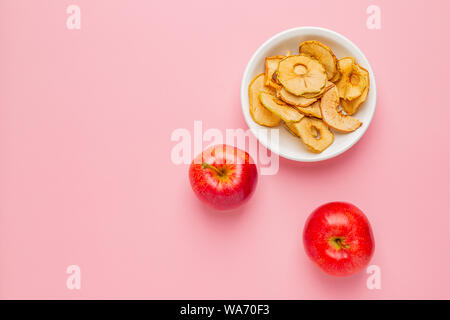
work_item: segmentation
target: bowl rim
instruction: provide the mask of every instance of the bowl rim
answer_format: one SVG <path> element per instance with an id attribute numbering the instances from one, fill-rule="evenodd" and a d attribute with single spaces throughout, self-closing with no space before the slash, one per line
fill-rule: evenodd
<path id="1" fill-rule="evenodd" d="M 337 32 L 326 28 L 313 26 L 303 26 L 288 29 L 280 32 L 274 35 L 264 42 L 253 54 L 247 64 L 241 80 L 241 107 L 244 114 L 244 118 L 253 135 L 264 147 L 284 158 L 295 161 L 302 162 L 317 162 L 333 158 L 345 152 L 355 145 L 362 137 L 370 126 L 375 112 L 377 99 L 377 92 L 375 75 L 369 61 L 362 51 L 351 40 Z M 250 125 L 248 117 L 245 115 L 245 111 L 249 106 L 244 106 L 244 102 L 245 98 L 248 94 L 248 84 L 244 83 L 244 82 L 248 75 L 252 66 L 256 63 L 256 58 L 260 52 L 268 48 L 272 43 L 285 37 L 289 34 L 300 32 L 302 31 L 311 32 L 315 32 L 322 36 L 330 36 L 335 38 L 339 42 L 345 42 L 364 59 L 365 66 L 371 76 L 370 83 L 370 88 L 373 93 L 373 106 L 366 121 L 367 125 L 361 128 L 360 134 L 354 138 L 352 142 L 340 149 L 327 155 L 319 155 L 313 158 L 303 159 L 291 156 L 282 152 L 280 148 L 272 148 L 266 143 L 259 139 L 256 128 Z"/>

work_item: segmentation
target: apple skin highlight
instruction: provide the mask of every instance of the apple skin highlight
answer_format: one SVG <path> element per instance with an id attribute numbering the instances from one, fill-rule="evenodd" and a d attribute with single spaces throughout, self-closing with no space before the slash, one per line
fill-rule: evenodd
<path id="1" fill-rule="evenodd" d="M 258 173 L 256 165 L 248 153 L 235 147 L 224 145 L 216 145 L 205 150 L 194 158 L 189 168 L 189 178 L 192 189 L 198 198 L 207 205 L 217 210 L 223 211 L 236 209 L 241 206 L 249 200 L 253 194 L 257 184 L 258 178 Z"/>
<path id="2" fill-rule="evenodd" d="M 306 222 L 303 232 L 303 238 L 304 248 L 309 258 L 315 263 L 325 272 L 330 275 L 340 277 L 352 275 L 364 269 L 369 263 L 373 255 L 375 248 L 375 243 L 370 223 L 367 218 L 361 210 L 352 204 L 343 202 L 333 202 L 322 205 L 311 213 Z"/>

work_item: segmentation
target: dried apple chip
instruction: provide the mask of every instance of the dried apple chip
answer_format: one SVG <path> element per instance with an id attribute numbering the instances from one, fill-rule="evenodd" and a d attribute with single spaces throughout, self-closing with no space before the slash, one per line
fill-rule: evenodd
<path id="1" fill-rule="evenodd" d="M 327 76 L 324 67 L 316 60 L 310 57 L 303 55 L 296 55 L 292 56 L 289 56 L 280 61 L 278 66 L 277 79 L 286 90 L 291 93 L 298 96 L 306 96 L 310 98 L 321 93 L 325 87 L 327 80 Z"/>
<path id="2" fill-rule="evenodd" d="M 280 117 L 280 118 L 286 122 L 297 122 L 301 120 L 303 116 L 298 110 L 291 106 L 274 96 L 268 93 L 261 92 L 259 98 L 262 105 L 273 113 Z"/>
<path id="3" fill-rule="evenodd" d="M 266 57 L 265 62 L 265 76 L 264 81 L 265 79 L 265 85 L 268 86 L 272 87 L 276 89 L 280 87 L 281 87 L 274 79 L 273 77 L 278 68 L 278 63 L 286 56 L 277 55 L 279 56 Z"/>
<path id="4" fill-rule="evenodd" d="M 339 93 L 335 85 L 326 91 L 321 100 L 320 107 L 323 121 L 330 127 L 336 130 L 343 132 L 351 132 L 356 130 L 362 125 L 361 121 L 353 117 L 344 114 L 338 110 L 339 103 L 340 101 L 339 97 Z"/>
<path id="5" fill-rule="evenodd" d="M 260 93 L 263 92 L 272 94 L 276 94 L 273 88 L 267 87 L 264 84 L 264 74 L 260 74 L 255 77 L 249 85 L 249 110 L 252 117 L 255 122 L 261 125 L 269 127 L 273 127 L 278 125 L 280 121 L 280 117 L 274 114 L 263 106 L 260 101 L 259 98 Z"/>
<path id="6" fill-rule="evenodd" d="M 296 125 L 294 124 L 298 124 L 298 122 L 284 122 L 284 124 L 287 130 L 294 136 L 299 138 L 299 137 L 296 132 L 297 131 L 295 131 L 291 128 Z"/>
<path id="7" fill-rule="evenodd" d="M 341 74 L 341 78 L 336 83 L 340 98 L 348 100 L 352 100 L 358 98 L 363 93 L 365 88 L 367 84 L 363 73 L 356 63 L 352 57 L 341 58 L 338 62 L 339 68 Z"/>
<path id="8" fill-rule="evenodd" d="M 360 69 L 364 76 L 367 84 L 366 87 L 361 95 L 353 100 L 349 101 L 344 99 L 341 99 L 341 106 L 345 112 L 349 115 L 352 115 L 357 112 L 357 111 L 365 100 L 366 100 L 369 92 L 370 85 L 369 72 L 361 66 L 357 65 L 358 68 Z"/>
<path id="9" fill-rule="evenodd" d="M 337 71 L 337 61 L 336 57 L 330 48 L 324 44 L 318 41 L 312 40 L 302 42 L 299 46 L 299 53 L 308 55 L 318 60 L 324 67 L 327 74 L 327 80 L 333 79 L 336 75 Z"/>
<path id="10" fill-rule="evenodd" d="M 327 148 L 333 143 L 334 139 L 334 135 L 329 129 L 327 125 L 322 121 L 318 119 L 314 118 L 304 117 L 299 122 L 293 123 L 287 123 L 285 124 L 289 131 L 295 135 L 299 136 L 303 142 L 309 150 L 315 153 L 319 153 L 323 151 Z"/>

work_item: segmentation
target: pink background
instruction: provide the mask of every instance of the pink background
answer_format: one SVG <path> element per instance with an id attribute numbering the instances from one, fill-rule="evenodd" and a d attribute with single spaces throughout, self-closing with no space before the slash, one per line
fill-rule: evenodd
<path id="1" fill-rule="evenodd" d="M 450 169 L 449 91 L 447 84 L 450 50 L 448 38 L 450 2 L 444 1 L 241 1 L 40 0 L 0 0 L 0 298 L 272 298 L 276 299 L 333 298 L 450 298 L 450 213 L 448 207 Z M 252 53 L 269 37 L 285 29 L 304 25 L 323 26 L 346 35 L 362 49 L 373 66 L 378 86 L 378 105 L 372 124 L 360 142 L 342 156 L 322 163 L 303 164 L 281 159 L 278 175 L 261 176 L 256 194 L 249 204 L 234 214 L 219 214 L 204 208 L 194 196 L 188 183 L 187 165 L 174 165 L 170 160 L 172 130 L 179 128 L 193 129 L 193 120 L 203 120 L 203 128 L 247 128 L 241 112 L 239 93 L 241 75 Z M 376 240 L 376 252 L 372 262 L 382 270 L 382 290 L 367 290 L 365 272 L 349 278 L 332 278 L 319 271 L 304 255 L 300 234 L 307 215 L 318 205 L 333 200 L 347 200 L 359 206 L 371 220 Z M 66 8 L 70 3 L 81 6 L 82 24 L 79 32 L 66 29 Z M 66 267 L 72 264 L 82 267 L 82 290 L 66 289 Z M 366 8 L 373 3 L 381 6 L 382 30 L 366 29 Z"/>

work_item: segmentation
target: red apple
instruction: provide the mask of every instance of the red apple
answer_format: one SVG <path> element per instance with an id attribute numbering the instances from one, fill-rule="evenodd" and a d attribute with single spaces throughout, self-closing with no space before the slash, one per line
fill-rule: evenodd
<path id="1" fill-rule="evenodd" d="M 258 177 L 257 168 L 255 164 L 248 153 L 237 148 L 226 145 L 216 145 L 205 150 L 194 159 L 189 168 L 189 178 L 193 191 L 202 202 L 218 210 L 229 210 L 237 208 L 246 202 L 251 196 L 256 188 Z"/>
<path id="2" fill-rule="evenodd" d="M 361 270 L 367 266 L 374 252 L 375 244 L 370 224 L 367 218 L 361 210 L 352 204 L 343 202 L 332 202 L 321 206 L 311 213 L 306 222 L 303 233 L 303 241 L 305 250 L 308 256 L 325 272 L 334 276 L 347 276 L 355 273 Z"/>

